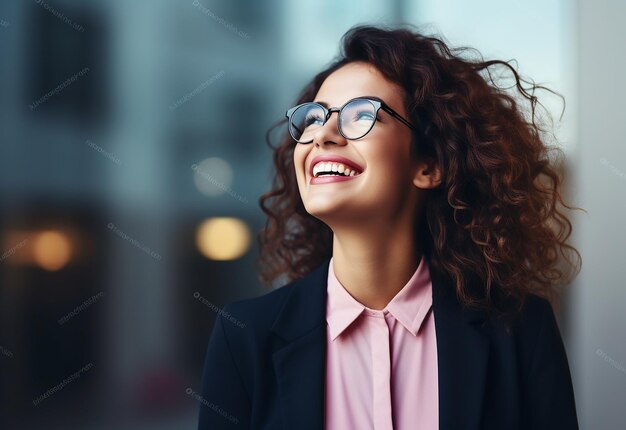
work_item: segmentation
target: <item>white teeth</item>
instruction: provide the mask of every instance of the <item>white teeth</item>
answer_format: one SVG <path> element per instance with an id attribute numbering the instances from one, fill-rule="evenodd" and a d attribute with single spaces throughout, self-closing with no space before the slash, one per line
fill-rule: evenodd
<path id="1" fill-rule="evenodd" d="M 321 162 L 316 164 L 313 168 L 313 176 L 317 177 L 319 173 L 324 172 L 336 172 L 339 174 L 335 176 L 356 176 L 357 172 L 349 168 L 343 164 L 334 162 Z"/>

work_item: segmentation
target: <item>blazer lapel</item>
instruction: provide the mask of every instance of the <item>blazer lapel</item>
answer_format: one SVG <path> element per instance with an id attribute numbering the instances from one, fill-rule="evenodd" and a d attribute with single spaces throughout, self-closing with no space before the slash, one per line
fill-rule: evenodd
<path id="1" fill-rule="evenodd" d="M 326 359 L 326 309 L 328 268 L 330 257 L 308 275 L 295 281 L 291 291 L 272 326 L 273 330 L 286 344 L 273 353 L 273 361 L 286 429 L 321 430 L 324 424 L 324 406 Z M 479 324 L 486 319 L 482 312 L 462 308 L 455 295 L 454 284 L 450 278 L 436 271 L 429 263 L 432 285 L 433 309 L 435 320 L 438 362 L 439 430 L 479 430 L 481 423 L 488 357 L 488 341 Z"/>
<path id="2" fill-rule="evenodd" d="M 272 327 L 272 331 L 282 338 L 285 345 L 273 353 L 273 361 L 277 379 L 278 393 L 282 403 L 282 411 L 285 423 L 285 429 L 322 430 L 324 425 L 324 409 L 326 350 L 326 307 L 328 266 L 330 257 L 308 275 L 296 281 Z"/>
<path id="3" fill-rule="evenodd" d="M 488 339 L 482 331 L 479 323 L 485 319 L 484 313 L 463 308 L 456 298 L 452 279 L 437 272 L 430 266 L 431 279 L 433 286 L 433 307 L 435 322 L 438 360 L 439 420 L 439 430 L 476 430 L 481 428 L 481 423 L 489 348 Z"/>

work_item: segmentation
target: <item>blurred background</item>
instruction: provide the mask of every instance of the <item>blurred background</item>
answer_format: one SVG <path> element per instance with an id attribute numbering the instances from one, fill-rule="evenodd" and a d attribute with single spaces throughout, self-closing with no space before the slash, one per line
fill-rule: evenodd
<path id="1" fill-rule="evenodd" d="M 0 429 L 190 429 L 196 427 L 202 363 L 215 316 L 226 302 L 265 293 L 255 275 L 256 235 L 265 223 L 257 198 L 271 186 L 271 153 L 264 142 L 265 130 L 291 106 L 302 86 L 337 54 L 341 35 L 356 23 L 413 24 L 430 33 L 443 35 L 452 46 L 475 46 L 485 57 L 513 61 L 521 74 L 564 95 L 567 104 L 561 121 L 555 123 L 555 135 L 566 154 L 566 193 L 570 203 L 585 208 L 588 213 L 575 213 L 573 242 L 583 256 L 583 269 L 566 294 L 558 316 L 572 370 L 581 429 L 621 429 L 626 427 L 626 297 L 623 274 L 626 165 L 623 74 L 626 69 L 625 30 L 626 3 L 619 0 L 480 1 L 444 0 L 357 0 L 304 2 L 281 0 L 168 0 L 136 1 L 4 0 L 0 3 Z M 558 120 L 563 103 L 546 91 L 535 94 Z"/>

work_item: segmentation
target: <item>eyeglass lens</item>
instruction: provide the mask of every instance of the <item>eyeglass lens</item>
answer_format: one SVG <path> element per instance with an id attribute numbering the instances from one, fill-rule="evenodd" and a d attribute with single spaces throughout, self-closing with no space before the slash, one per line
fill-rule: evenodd
<path id="1" fill-rule="evenodd" d="M 376 117 L 376 108 L 371 102 L 365 99 L 356 99 L 345 105 L 339 114 L 339 131 L 348 139 L 358 139 L 368 133 L 375 123 Z M 293 138 L 299 142 L 309 142 L 313 140 L 313 136 L 318 129 L 324 125 L 326 119 L 324 109 L 319 105 L 315 103 L 305 103 L 293 112 L 289 122 L 290 132 Z"/>

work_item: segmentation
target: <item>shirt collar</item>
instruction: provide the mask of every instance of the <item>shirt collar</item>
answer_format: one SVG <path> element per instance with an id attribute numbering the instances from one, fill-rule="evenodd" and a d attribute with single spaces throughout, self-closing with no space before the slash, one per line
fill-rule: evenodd
<path id="1" fill-rule="evenodd" d="M 417 335 L 428 312 L 432 306 L 432 285 L 428 265 L 423 255 L 416 270 L 405 286 L 399 291 L 383 310 L 391 313 L 413 336 Z M 335 340 L 347 327 L 351 325 L 364 310 L 369 309 L 352 297 L 335 276 L 333 265 L 333 257 L 329 262 L 327 285 L 328 298 L 327 303 L 326 318 L 329 325 L 331 340 Z"/>

